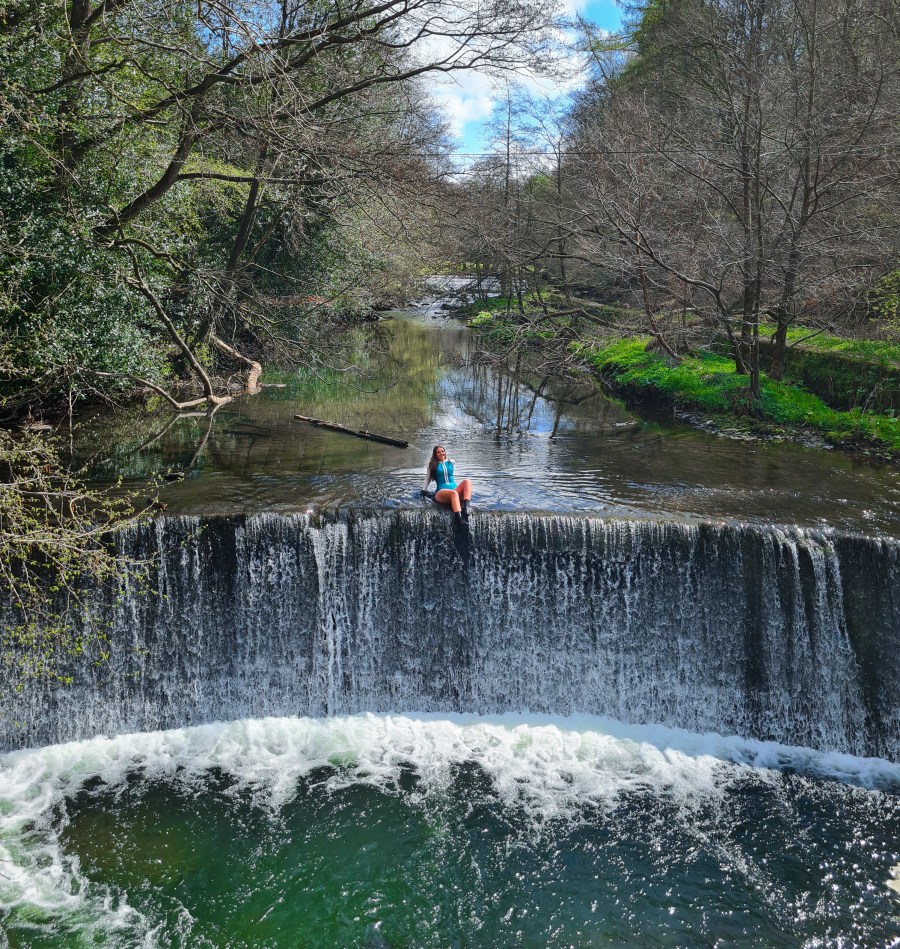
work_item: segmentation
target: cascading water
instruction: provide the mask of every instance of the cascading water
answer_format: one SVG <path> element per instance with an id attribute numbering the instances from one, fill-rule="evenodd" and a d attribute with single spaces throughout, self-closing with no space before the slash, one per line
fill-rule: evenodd
<path id="1" fill-rule="evenodd" d="M 284 715 L 323 716 L 363 711 L 586 714 L 767 739 L 821 749 L 900 760 L 900 542 L 825 531 L 747 526 L 509 514 L 478 516 L 465 546 L 439 514 L 359 512 L 331 519 L 274 515 L 210 519 L 164 517 L 120 536 L 122 555 L 152 563 L 143 593 L 131 577 L 123 590 L 93 592 L 88 605 L 109 624 L 114 650 L 108 663 L 80 662 L 72 687 L 3 692 L 4 746 L 32 745 L 230 720 Z"/>
<path id="2" fill-rule="evenodd" d="M 11 669 L 0 670 L 0 746 L 16 749 L 0 755 L 0 949 L 109 947 L 275 949 L 300 946 L 425 947 L 717 946 L 803 949 L 896 946 L 900 884 L 900 539 L 900 522 L 900 493 L 891 472 L 803 448 L 715 439 L 678 428 L 645 427 L 625 409 L 559 381 L 516 379 L 464 358 L 470 343 L 462 327 L 403 318 L 372 328 L 386 357 L 377 391 L 277 389 L 225 406 L 195 429 L 187 418 L 147 439 L 145 416 L 94 430 L 83 460 L 108 443 L 118 446 L 98 478 L 191 470 L 163 490 L 170 512 L 235 517 L 163 517 L 118 536 L 124 575 L 119 589 L 85 590 L 83 608 L 109 639 L 71 665 L 72 686 L 13 685 Z M 448 441 L 476 487 L 478 508 L 468 545 L 454 534 L 445 512 L 405 510 L 419 490 L 426 446 Z M 414 434 L 423 457 L 296 424 L 296 411 L 357 427 Z M 310 507 L 342 514 L 293 515 Z"/>

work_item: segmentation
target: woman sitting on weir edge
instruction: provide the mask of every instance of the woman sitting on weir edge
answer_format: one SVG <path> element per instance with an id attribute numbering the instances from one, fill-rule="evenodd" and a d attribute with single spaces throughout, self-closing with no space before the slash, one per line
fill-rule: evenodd
<path id="1" fill-rule="evenodd" d="M 424 493 L 428 494 L 428 488 L 432 480 L 436 482 L 437 488 L 433 499 L 442 504 L 447 504 L 451 506 L 456 523 L 460 525 L 469 523 L 469 505 L 472 494 L 472 487 L 470 479 L 466 478 L 457 485 L 454 479 L 454 460 L 448 459 L 444 446 L 436 445 L 426 470 L 426 477 Z"/>

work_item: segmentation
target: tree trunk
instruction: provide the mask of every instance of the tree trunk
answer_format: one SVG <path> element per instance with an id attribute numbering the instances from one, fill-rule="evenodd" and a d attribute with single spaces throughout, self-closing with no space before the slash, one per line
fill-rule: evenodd
<path id="1" fill-rule="evenodd" d="M 571 296 L 566 269 L 566 243 L 561 218 L 563 203 L 562 174 L 562 153 L 559 147 L 556 153 L 557 160 L 556 177 L 557 209 L 556 207 L 557 222 L 556 233 L 560 280 L 567 305 L 571 305 Z"/>
<path id="2" fill-rule="evenodd" d="M 58 171 L 58 185 L 61 193 L 65 194 L 76 165 L 76 143 L 75 122 L 79 109 L 86 76 L 76 80 L 79 74 L 86 73 L 90 44 L 90 31 L 88 23 L 90 0 L 72 0 L 68 13 L 70 40 L 71 44 L 63 64 L 61 79 L 67 83 L 58 111 L 59 129 L 56 145 L 61 161 Z"/>
<path id="3" fill-rule="evenodd" d="M 259 379 L 263 371 L 261 364 L 245 356 L 213 334 L 210 334 L 209 339 L 212 344 L 222 352 L 232 357 L 247 369 L 245 380 L 245 393 L 250 394 L 257 394 L 260 390 Z"/>
<path id="4" fill-rule="evenodd" d="M 752 343 L 750 353 L 749 375 L 750 391 L 751 400 L 758 401 L 761 397 L 761 383 L 759 353 L 758 327 L 758 320 L 753 324 L 752 331 Z"/>
<path id="5" fill-rule="evenodd" d="M 771 361 L 769 372 L 769 376 L 777 381 L 781 381 L 784 375 L 787 333 L 789 326 L 789 322 L 779 319 L 777 323 L 777 327 L 772 340 Z"/>

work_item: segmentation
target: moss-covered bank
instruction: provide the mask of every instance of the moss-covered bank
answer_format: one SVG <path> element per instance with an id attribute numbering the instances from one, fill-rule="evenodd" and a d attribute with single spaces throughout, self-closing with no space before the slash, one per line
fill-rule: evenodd
<path id="1" fill-rule="evenodd" d="M 878 341 L 852 339 L 820 334 L 803 327 L 797 327 L 789 331 L 787 349 L 785 353 L 785 378 L 819 396 L 833 408 L 845 410 L 860 407 L 879 412 L 893 411 L 900 414 L 900 345 Z M 760 341 L 764 366 L 771 350 L 771 339 L 763 336 Z"/>
<path id="2" fill-rule="evenodd" d="M 763 375 L 761 382 L 762 396 L 757 402 L 749 398 L 746 376 L 736 374 L 733 360 L 710 353 L 684 359 L 674 367 L 658 354 L 647 350 L 648 337 L 637 337 L 599 345 L 577 344 L 578 353 L 610 387 L 624 394 L 710 415 L 732 415 L 765 425 L 770 430 L 814 432 L 830 443 L 844 448 L 873 451 L 887 458 L 900 458 L 900 420 L 891 413 L 877 413 L 857 408 L 842 411 L 832 408 L 816 395 L 797 385 L 772 380 Z"/>
<path id="3" fill-rule="evenodd" d="M 567 349 L 598 374 L 606 387 L 629 402 L 639 402 L 668 407 L 728 421 L 728 427 L 733 429 L 735 418 L 755 432 L 792 437 L 813 434 L 840 448 L 877 455 L 888 460 L 900 460 L 900 421 L 891 408 L 878 412 L 872 410 L 872 402 L 841 409 L 829 405 L 818 395 L 791 381 L 780 382 L 761 376 L 762 399 L 751 400 L 746 376 L 737 374 L 732 359 L 711 352 L 685 358 L 676 366 L 657 352 L 647 350 L 650 336 L 638 336 L 612 341 L 570 342 Z M 544 345 L 550 340 L 564 341 L 564 334 L 539 322 L 531 325 L 504 318 L 500 313 L 483 312 L 470 321 L 470 326 L 483 337 L 502 345 L 517 340 L 526 345 Z M 866 383 L 862 377 L 848 378 L 846 383 L 858 389 Z M 861 361 L 853 355 L 851 365 Z"/>

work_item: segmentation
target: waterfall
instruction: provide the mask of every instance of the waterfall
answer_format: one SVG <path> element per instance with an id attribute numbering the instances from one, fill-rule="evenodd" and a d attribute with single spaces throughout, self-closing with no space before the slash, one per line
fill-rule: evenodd
<path id="1" fill-rule="evenodd" d="M 773 740 L 820 749 L 900 759 L 900 542 L 821 530 L 495 513 L 473 519 L 469 544 L 463 544 L 441 513 L 401 511 L 323 517 L 276 515 L 200 519 L 161 516 L 118 537 L 122 556 L 152 563 L 143 588 L 127 573 L 120 589 L 87 591 L 88 602 L 110 631 L 110 660 L 72 665 L 72 686 L 33 683 L 17 694 L 0 676 L 1 744 L 6 748 L 234 719 L 278 715 L 322 716 L 367 711 L 588 714 Z"/>

